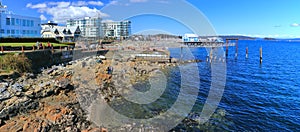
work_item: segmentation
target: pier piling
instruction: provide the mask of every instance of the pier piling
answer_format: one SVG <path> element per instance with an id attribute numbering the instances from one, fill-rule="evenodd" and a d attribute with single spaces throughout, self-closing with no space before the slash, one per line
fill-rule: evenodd
<path id="1" fill-rule="evenodd" d="M 235 41 L 236 50 L 235 53 L 235 59 L 237 59 L 238 53 L 238 40 L 240 39 L 236 38 L 227 38 L 226 41 L 226 54 L 225 52 L 226 56 L 226 59 L 228 57 L 229 49 L 228 50 L 229 46 L 229 41 Z"/>
<path id="2" fill-rule="evenodd" d="M 4 53 L 4 50 L 2 45 L 1 48 L 1 52 Z"/>
<path id="3" fill-rule="evenodd" d="M 226 38 L 226 57 L 228 57 L 228 40 Z"/>
<path id="4" fill-rule="evenodd" d="M 24 53 L 24 46 L 21 46 L 22 53 Z"/>
<path id="5" fill-rule="evenodd" d="M 248 59 L 248 47 L 246 47 L 246 59 Z"/>
<path id="6" fill-rule="evenodd" d="M 237 59 L 238 55 L 238 41 L 236 41 L 236 46 L 235 59 Z"/>
<path id="7" fill-rule="evenodd" d="M 263 54 L 262 47 L 260 47 L 260 63 L 262 63 L 262 56 Z"/>
<path id="8" fill-rule="evenodd" d="M 207 62 L 209 61 L 209 55 L 206 56 Z"/>

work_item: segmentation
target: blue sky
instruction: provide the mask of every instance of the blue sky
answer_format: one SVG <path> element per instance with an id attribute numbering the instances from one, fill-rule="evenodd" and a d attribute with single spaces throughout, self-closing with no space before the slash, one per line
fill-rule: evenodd
<path id="1" fill-rule="evenodd" d="M 203 13 L 215 30 L 217 34 L 224 35 L 244 35 L 260 37 L 278 37 L 285 38 L 296 37 L 300 38 L 300 18 L 299 14 L 300 10 L 300 0 L 187 0 L 190 4 Z M 121 6 L 125 7 L 135 4 L 135 8 L 141 7 L 140 11 L 149 4 L 149 8 L 152 8 L 150 2 L 156 1 L 156 4 L 170 4 L 176 0 L 123 0 L 119 1 L 105 0 L 78 1 L 72 0 L 22 0 L 18 1 L 12 0 L 2 0 L 3 4 L 8 6 L 8 9 L 17 14 L 29 16 L 41 17 L 43 21 L 54 20 L 62 24 L 67 19 L 95 15 L 97 14 L 103 17 L 104 20 L 114 20 L 112 17 L 111 12 L 105 12 L 104 7 L 116 5 L 120 8 Z M 188 27 L 171 18 L 155 15 L 139 15 L 129 18 L 132 22 L 132 33 L 142 32 L 146 30 L 158 30 L 178 35 L 181 35 L 192 31 Z M 181 5 L 178 5 L 178 10 L 173 12 L 180 14 L 182 12 Z M 190 16 L 192 20 L 194 12 L 186 16 Z M 116 11 L 118 14 L 124 13 Z"/>

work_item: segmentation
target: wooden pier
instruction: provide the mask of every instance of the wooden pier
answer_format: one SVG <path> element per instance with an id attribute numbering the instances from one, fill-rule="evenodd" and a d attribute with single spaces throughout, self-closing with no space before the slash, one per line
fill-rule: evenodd
<path id="1" fill-rule="evenodd" d="M 181 44 L 182 44 L 189 47 L 225 47 L 226 45 L 226 43 L 220 42 L 181 42 Z M 228 46 L 235 46 L 235 43 L 228 43 Z"/>
<path id="2" fill-rule="evenodd" d="M 207 56 L 207 61 L 211 63 L 212 63 L 213 60 L 217 60 L 225 62 L 225 58 L 222 57 L 218 58 L 218 56 L 214 56 L 213 52 L 214 48 L 221 47 L 226 47 L 226 50 L 224 56 L 225 57 L 227 58 L 228 56 L 229 48 L 230 46 L 234 46 L 236 47 L 235 54 L 235 59 L 237 59 L 238 53 L 238 39 L 236 38 L 229 38 L 227 39 L 226 39 L 225 43 L 222 41 L 205 41 L 187 42 L 182 42 L 180 43 L 184 45 L 180 47 L 180 62 L 182 62 L 182 50 L 183 46 L 186 46 L 190 48 L 195 47 L 200 47 L 211 48 L 208 55 Z M 236 41 L 233 43 L 229 41 L 231 41 Z"/>
<path id="3" fill-rule="evenodd" d="M 236 43 L 231 43 L 228 41 L 233 40 L 239 41 L 237 40 L 239 39 L 226 39 L 226 43 L 222 42 L 219 42 L 205 41 L 189 42 L 181 42 L 181 44 L 185 45 L 183 46 L 194 47 L 220 47 L 235 46 L 237 45 L 237 41 Z"/>

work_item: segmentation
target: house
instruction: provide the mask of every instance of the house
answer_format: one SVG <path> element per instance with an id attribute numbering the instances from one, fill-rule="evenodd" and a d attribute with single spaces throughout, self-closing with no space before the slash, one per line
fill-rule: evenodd
<path id="1" fill-rule="evenodd" d="M 186 34 L 182 37 L 182 41 L 185 42 L 198 42 L 199 40 L 199 36 L 195 34 Z"/>
<path id="2" fill-rule="evenodd" d="M 64 26 L 60 26 L 56 23 L 49 21 L 48 23 L 42 24 L 42 31 L 41 29 L 42 38 L 55 38 L 60 41 L 63 42 L 74 42 L 78 40 L 81 35 L 81 31 L 78 25 L 76 28 L 76 26 L 68 27 Z"/>

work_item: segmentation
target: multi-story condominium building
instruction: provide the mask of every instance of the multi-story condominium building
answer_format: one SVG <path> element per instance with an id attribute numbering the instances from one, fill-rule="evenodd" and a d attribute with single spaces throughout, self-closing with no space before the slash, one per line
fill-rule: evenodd
<path id="1" fill-rule="evenodd" d="M 40 26 L 41 21 L 40 18 L 17 15 L 7 10 L 7 7 L 3 5 L 2 4 L 1 0 L 0 1 L 0 37 L 39 37 L 42 35 L 40 34 L 41 28 L 41 24 Z"/>
<path id="2" fill-rule="evenodd" d="M 41 34 L 42 34 L 42 38 L 54 38 L 60 41 L 65 42 L 74 42 L 78 40 L 81 34 L 81 32 L 78 25 L 77 27 L 75 26 L 70 27 L 63 26 L 59 26 L 58 24 L 51 21 L 48 21 L 48 23 L 40 24 L 42 25 L 42 29 Z"/>
<path id="3" fill-rule="evenodd" d="M 89 40 L 97 40 L 101 38 L 102 38 L 101 23 L 101 18 L 99 17 L 86 17 L 82 19 L 73 19 L 67 20 L 66 26 L 69 27 L 76 27 L 78 26 L 80 28 L 81 34 L 82 37 Z"/>
<path id="4" fill-rule="evenodd" d="M 112 21 L 102 22 L 102 29 L 104 37 L 115 38 L 120 39 L 124 39 L 129 38 L 129 37 L 131 34 L 131 21 L 126 20 L 124 21 Z"/>

